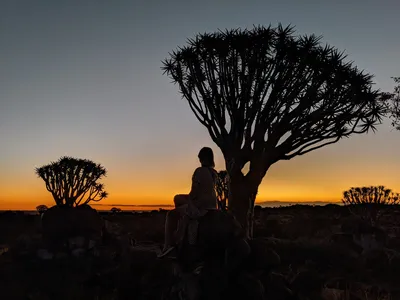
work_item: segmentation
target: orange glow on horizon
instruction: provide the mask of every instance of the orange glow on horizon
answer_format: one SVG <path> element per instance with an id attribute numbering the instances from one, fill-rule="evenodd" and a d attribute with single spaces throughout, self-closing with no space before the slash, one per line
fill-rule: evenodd
<path id="1" fill-rule="evenodd" d="M 366 179 L 358 177 L 356 181 L 344 178 L 340 181 L 328 182 L 322 182 L 318 184 L 314 181 L 310 182 L 303 178 L 303 180 L 281 179 L 277 173 L 272 171 L 272 176 L 267 175 L 260 187 L 257 197 L 257 203 L 267 201 L 300 202 L 320 201 L 329 202 L 340 202 L 343 191 L 348 189 L 352 186 L 373 185 L 380 185 L 380 181 L 370 181 L 372 184 L 365 184 Z M 102 182 L 106 182 L 106 189 L 109 193 L 109 198 L 93 203 L 97 209 L 121 205 L 122 210 L 124 206 L 135 205 L 173 205 L 173 195 L 180 193 L 188 193 L 190 189 L 190 178 L 176 180 L 172 178 L 168 181 L 162 181 L 156 184 L 157 188 L 152 188 L 152 184 L 144 182 L 140 184 L 142 189 L 138 189 L 138 183 L 133 186 L 129 186 L 127 182 L 119 181 L 112 181 L 108 178 Z M 54 205 L 55 203 L 50 193 L 46 189 L 42 180 L 31 180 L 25 189 L 14 187 L 3 191 L 3 197 L 0 198 L 0 210 L 35 210 L 37 205 L 44 204 L 50 207 Z M 396 191 L 395 185 L 386 185 Z M 125 191 L 120 187 L 125 185 Z"/>
<path id="2" fill-rule="evenodd" d="M 354 186 L 384 185 L 396 192 L 400 190 L 400 185 L 396 176 L 397 164 L 390 160 L 370 163 L 375 157 L 375 153 L 351 155 L 337 151 L 339 145 L 334 145 L 308 155 L 302 156 L 289 161 L 281 161 L 273 165 L 268 171 L 259 188 L 256 202 L 271 201 L 302 202 L 318 201 L 331 202 L 341 202 L 342 192 Z M 109 197 L 100 202 L 101 207 L 124 205 L 171 205 L 175 194 L 186 193 L 190 192 L 191 178 L 193 171 L 198 165 L 196 154 L 196 149 L 177 159 L 169 159 L 152 155 L 151 163 L 145 160 L 141 161 L 129 160 L 125 163 L 116 157 L 78 155 L 82 157 L 88 157 L 96 162 L 101 162 L 109 171 L 108 176 L 100 181 L 105 184 L 105 190 L 109 193 Z M 50 206 L 54 206 L 54 201 L 50 193 L 46 189 L 44 181 L 34 174 L 34 166 L 22 160 L 17 166 L 12 164 L 0 174 L 0 181 L 2 185 L 2 192 L 0 196 L 0 210 L 35 210 L 36 206 L 43 204 Z M 214 148 L 216 155 L 216 171 L 225 169 L 223 158 L 218 149 Z M 393 156 L 397 157 L 395 150 Z"/>

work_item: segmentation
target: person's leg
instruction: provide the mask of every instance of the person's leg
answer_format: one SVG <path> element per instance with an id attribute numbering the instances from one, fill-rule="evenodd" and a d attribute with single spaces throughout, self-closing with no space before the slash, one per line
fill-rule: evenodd
<path id="1" fill-rule="evenodd" d="M 188 199 L 189 195 L 183 194 L 179 194 L 175 195 L 173 200 L 175 205 L 175 209 L 170 210 L 166 215 L 165 228 L 165 236 L 164 249 L 166 249 L 170 246 L 174 245 L 175 244 L 174 237 L 178 224 L 180 218 L 182 214 L 182 206 L 186 206 L 188 202 Z"/>
<path id="2" fill-rule="evenodd" d="M 180 206 L 188 204 L 189 200 L 189 195 L 187 194 L 179 194 L 175 195 L 173 200 L 176 208 L 180 207 Z"/>
<path id="3" fill-rule="evenodd" d="M 170 251 L 176 244 L 176 239 L 175 235 L 177 230 L 178 224 L 180 220 L 186 211 L 187 205 L 181 205 L 179 207 L 169 211 L 166 216 L 165 227 L 165 233 L 164 242 L 163 253 L 167 251 L 170 252 Z"/>
<path id="4" fill-rule="evenodd" d="M 178 223 L 180 215 L 179 216 L 179 211 L 176 209 L 172 209 L 166 214 L 165 227 L 165 233 L 164 250 L 173 245 L 174 245 L 174 234 L 176 230 Z"/>

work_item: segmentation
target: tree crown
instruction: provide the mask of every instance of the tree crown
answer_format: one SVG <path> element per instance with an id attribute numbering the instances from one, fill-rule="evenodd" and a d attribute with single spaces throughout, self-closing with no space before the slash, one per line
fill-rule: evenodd
<path id="1" fill-rule="evenodd" d="M 353 187 L 348 190 L 343 192 L 343 197 L 342 201 L 344 205 L 365 204 L 397 204 L 399 200 L 399 194 L 394 192 L 390 189 L 388 189 L 383 186 L 371 186 L 369 187 Z"/>
<path id="2" fill-rule="evenodd" d="M 163 62 L 163 70 L 179 87 L 180 92 L 187 101 L 198 120 L 207 128 L 213 141 L 220 147 L 226 159 L 233 155 L 241 168 L 249 161 L 258 160 L 255 164 L 265 166 L 264 170 L 278 160 L 291 158 L 336 142 L 340 139 L 354 133 L 364 133 L 374 129 L 380 123 L 385 112 L 384 105 L 380 100 L 380 91 L 372 89 L 372 76 L 363 72 L 349 62 L 345 62 L 345 55 L 333 47 L 320 44 L 321 37 L 313 36 L 295 36 L 293 27 L 283 28 L 280 24 L 277 28 L 259 26 L 249 30 L 237 29 L 200 34 L 188 40 L 188 44 L 170 53 L 170 57 Z"/>
<path id="3" fill-rule="evenodd" d="M 107 197 L 108 193 L 104 191 L 104 185 L 96 181 L 105 176 L 107 172 L 104 167 L 89 160 L 85 159 L 80 159 L 64 156 L 57 161 L 35 169 L 36 174 L 44 180 L 46 185 L 47 190 L 51 192 L 57 205 L 74 206 L 83 205 L 88 203 L 91 201 L 99 201 Z"/>

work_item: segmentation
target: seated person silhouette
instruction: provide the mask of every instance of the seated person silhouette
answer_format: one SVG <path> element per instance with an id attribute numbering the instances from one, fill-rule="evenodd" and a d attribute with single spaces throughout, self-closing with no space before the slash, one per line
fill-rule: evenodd
<path id="1" fill-rule="evenodd" d="M 215 186 L 217 178 L 217 173 L 215 169 L 213 150 L 208 147 L 203 147 L 199 152 L 198 156 L 201 166 L 196 169 L 192 177 L 192 186 L 189 194 L 179 194 L 174 197 L 175 208 L 167 213 L 165 224 L 165 237 L 164 248 L 158 257 L 163 257 L 171 253 L 183 239 L 186 232 L 189 244 L 195 244 L 197 237 L 198 219 L 206 214 L 210 210 L 218 210 L 217 198 L 215 190 Z"/>

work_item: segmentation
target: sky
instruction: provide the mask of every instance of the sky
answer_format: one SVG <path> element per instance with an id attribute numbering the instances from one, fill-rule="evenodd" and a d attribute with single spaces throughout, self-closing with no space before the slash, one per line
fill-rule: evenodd
<path id="1" fill-rule="evenodd" d="M 110 196 L 102 204 L 171 204 L 174 194 L 189 192 L 192 172 L 198 166 L 197 153 L 202 146 L 209 146 L 215 151 L 217 171 L 225 168 L 220 150 L 212 141 L 206 129 L 197 120 L 175 85 L 161 72 L 162 61 L 172 51 L 200 32 L 211 32 L 227 28 L 250 28 L 254 25 L 295 25 L 297 33 L 322 35 L 324 42 L 346 51 L 349 60 L 359 67 L 374 75 L 375 87 L 387 91 L 393 90 L 392 76 L 400 76 L 400 39 L 398 39 L 400 2 L 396 0 L 355 0 L 349 1 L 301 0 L 258 1 L 252 0 L 152 1 L 16 0 L 1 0 L 0 8 L 0 209 L 31 209 L 41 203 L 53 206 L 54 202 L 43 181 L 35 175 L 34 168 L 56 160 L 64 155 L 90 159 L 107 167 L 108 175 L 103 181 Z M 400 191 L 398 171 L 400 167 L 400 132 L 392 129 L 389 121 L 385 120 L 376 133 L 353 136 L 334 144 L 288 161 L 280 161 L 271 167 L 260 186 L 257 201 L 340 201 L 343 191 L 353 186 L 382 185 Z"/>

